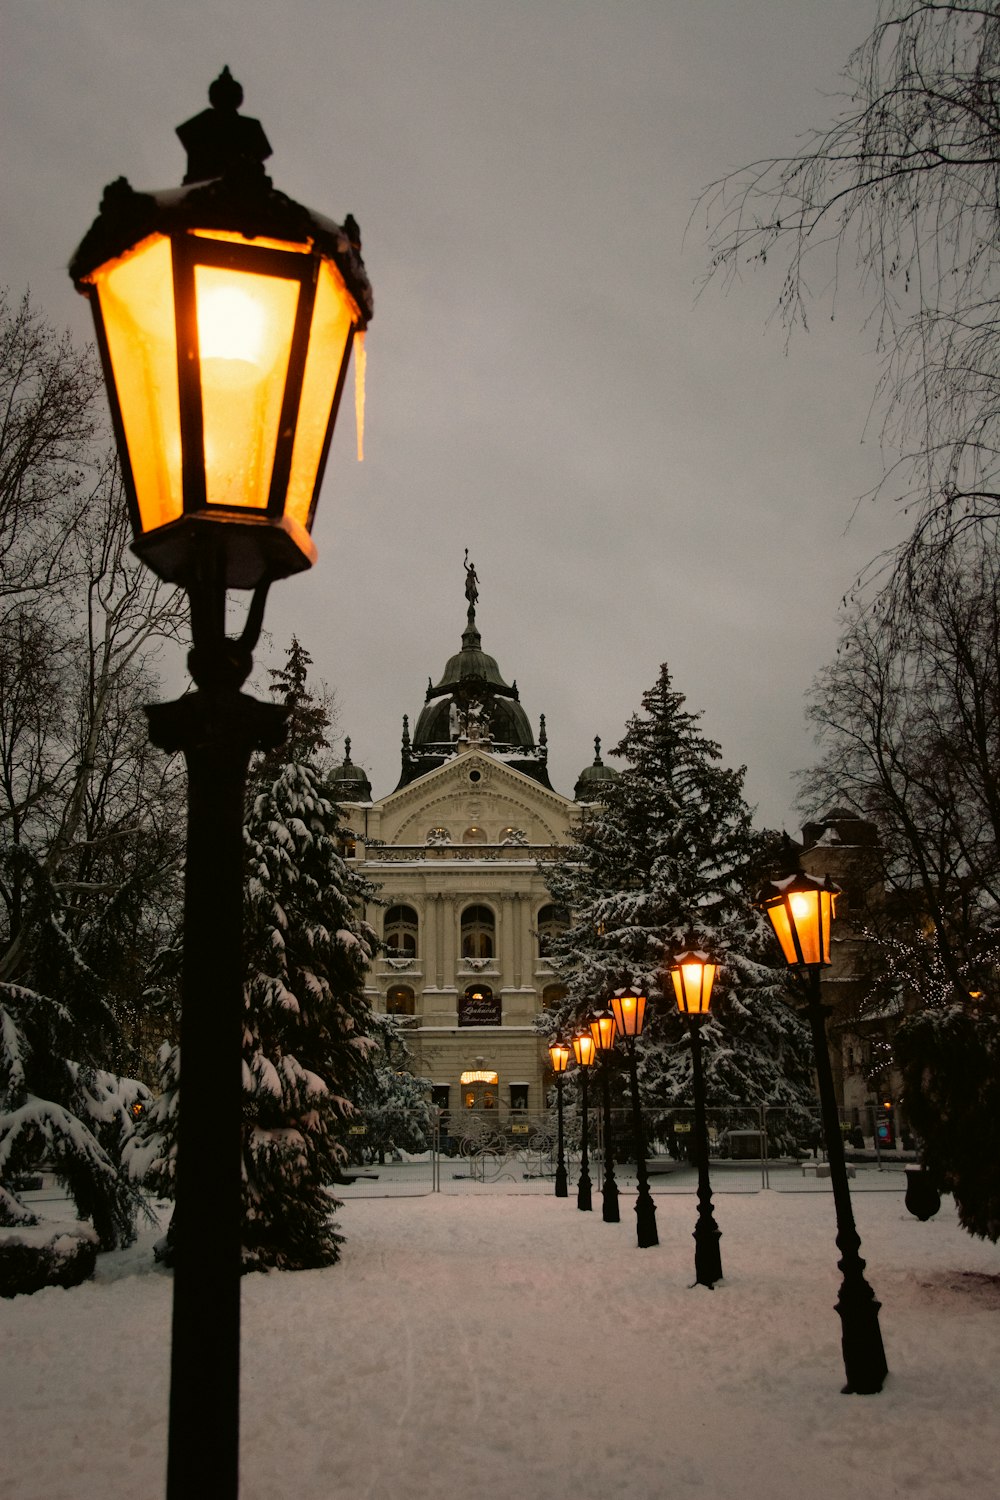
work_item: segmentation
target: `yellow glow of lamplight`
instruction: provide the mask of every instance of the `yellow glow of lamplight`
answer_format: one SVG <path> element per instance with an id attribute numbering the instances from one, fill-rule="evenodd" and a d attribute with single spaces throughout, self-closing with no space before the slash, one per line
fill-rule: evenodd
<path id="1" fill-rule="evenodd" d="M 716 970 L 716 965 L 703 958 L 693 958 L 686 960 L 682 959 L 670 972 L 678 1008 L 684 1015 L 703 1015 L 709 1012 Z"/>
<path id="2" fill-rule="evenodd" d="M 198 325 L 200 354 L 203 361 L 217 359 L 259 366 L 263 363 L 266 328 L 265 314 L 260 302 L 238 287 L 224 284 L 210 285 L 198 303 Z"/>
<path id="3" fill-rule="evenodd" d="M 593 1038 L 589 1031 L 574 1038 L 572 1043 L 575 1059 L 580 1066 L 588 1067 L 593 1063 L 596 1049 Z"/>

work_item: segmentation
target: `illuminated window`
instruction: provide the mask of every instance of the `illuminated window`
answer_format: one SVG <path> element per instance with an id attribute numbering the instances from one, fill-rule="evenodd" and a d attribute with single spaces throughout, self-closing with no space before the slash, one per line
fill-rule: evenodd
<path id="1" fill-rule="evenodd" d="M 461 949 L 463 958 L 482 959 L 492 958 L 494 954 L 495 928 L 495 919 L 491 910 L 483 905 L 469 906 L 462 912 L 461 927 Z"/>
<path id="2" fill-rule="evenodd" d="M 409 986 L 393 986 L 388 991 L 386 997 L 386 1011 L 390 1014 L 411 1016 L 415 1014 L 415 997 L 414 992 Z"/>
<path id="3" fill-rule="evenodd" d="M 464 1104 L 467 1109 L 495 1109 L 497 1105 L 499 1077 L 496 1072 L 481 1070 L 464 1072 L 461 1077 Z"/>
<path id="4" fill-rule="evenodd" d="M 501 1002 L 489 986 L 479 985 L 470 985 L 458 1000 L 458 1023 L 459 1027 L 482 1026 L 501 1026 Z"/>
<path id="5" fill-rule="evenodd" d="M 418 922 L 417 914 L 410 906 L 396 905 L 387 910 L 384 921 L 384 937 L 390 958 L 414 958 L 417 952 Z"/>
<path id="6" fill-rule="evenodd" d="M 485 830 L 477 825 L 473 825 L 466 830 L 463 835 L 463 844 L 483 844 L 487 843 L 487 836 Z"/>

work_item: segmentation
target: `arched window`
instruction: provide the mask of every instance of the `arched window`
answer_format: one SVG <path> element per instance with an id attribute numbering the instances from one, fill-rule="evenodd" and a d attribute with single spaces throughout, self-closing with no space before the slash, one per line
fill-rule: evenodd
<path id="1" fill-rule="evenodd" d="M 414 991 L 408 986 L 392 986 L 388 991 L 386 997 L 386 1010 L 388 1014 L 411 1016 L 415 1014 L 415 998 Z"/>
<path id="2" fill-rule="evenodd" d="M 484 1026 L 500 1026 L 502 1021 L 500 996 L 495 996 L 490 986 L 476 984 L 468 987 L 458 1000 L 458 1023 L 459 1027 Z"/>
<path id="3" fill-rule="evenodd" d="M 463 844 L 483 844 L 487 843 L 487 835 L 484 829 L 477 825 L 473 825 L 466 829 L 463 835 Z"/>
<path id="4" fill-rule="evenodd" d="M 492 958 L 494 954 L 495 930 L 495 919 L 491 909 L 481 905 L 469 906 L 463 911 L 461 921 L 461 951 L 464 958 L 479 959 Z"/>
<path id="5" fill-rule="evenodd" d="M 567 986 L 560 984 L 552 984 L 544 987 L 542 994 L 542 1009 L 547 1010 L 553 1010 L 565 997 L 567 993 Z"/>
<path id="6" fill-rule="evenodd" d="M 537 919 L 537 932 L 540 956 L 544 957 L 550 950 L 552 939 L 567 929 L 569 925 L 568 914 L 564 908 L 552 904 L 541 907 Z"/>
<path id="7" fill-rule="evenodd" d="M 403 905 L 394 905 L 387 910 L 384 920 L 384 937 L 390 958 L 414 958 L 417 952 L 418 922 L 417 913 L 411 907 Z"/>

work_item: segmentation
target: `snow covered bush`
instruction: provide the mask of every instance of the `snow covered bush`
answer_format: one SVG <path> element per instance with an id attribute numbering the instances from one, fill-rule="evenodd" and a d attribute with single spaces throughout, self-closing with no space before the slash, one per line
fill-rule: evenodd
<path id="1" fill-rule="evenodd" d="M 89 1045 L 80 1023 L 68 1007 L 30 989 L 14 984 L 0 984 L 0 1185 L 0 1225 L 37 1224 L 37 1217 L 19 1198 L 16 1183 L 25 1174 L 44 1164 L 70 1193 L 81 1218 L 92 1221 L 101 1250 L 131 1244 L 143 1200 L 120 1165 L 121 1150 L 134 1129 L 132 1106 L 149 1098 L 148 1090 L 134 1080 L 123 1080 L 69 1054 L 86 1057 Z"/>

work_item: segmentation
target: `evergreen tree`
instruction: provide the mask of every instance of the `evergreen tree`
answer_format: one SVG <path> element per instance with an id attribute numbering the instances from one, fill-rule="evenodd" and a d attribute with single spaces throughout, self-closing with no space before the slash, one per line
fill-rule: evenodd
<path id="1" fill-rule="evenodd" d="M 117 1024 L 95 978 L 67 936 L 63 902 L 36 868 L 29 946 L 39 971 L 64 980 L 51 990 L 65 997 L 58 1001 L 39 989 L 0 981 L 0 1225 L 36 1223 L 36 1215 L 18 1198 L 18 1179 L 45 1163 L 72 1197 L 81 1218 L 91 1220 L 103 1250 L 131 1244 L 143 1202 L 121 1165 L 122 1150 L 133 1131 L 133 1106 L 149 1101 L 149 1091 L 135 1080 L 119 1078 L 99 1066 L 117 1034 Z"/>
<path id="2" fill-rule="evenodd" d="M 333 696 L 323 684 L 316 691 L 307 680 L 312 658 L 294 634 L 285 661 L 280 667 L 270 669 L 271 691 L 287 709 L 286 734 L 283 744 L 259 757 L 251 773 L 251 784 L 258 789 L 271 785 L 286 764 L 309 764 L 319 773 L 326 774 L 331 757 L 330 731 L 336 717 Z"/>
<path id="3" fill-rule="evenodd" d="M 742 792 L 744 772 L 722 768 L 720 748 L 704 736 L 664 665 L 613 754 L 627 763 L 618 778 L 605 785 L 602 804 L 584 822 L 563 859 L 545 869 L 552 898 L 569 913 L 569 926 L 551 940 L 547 955 L 567 984 L 566 996 L 540 1019 L 546 1033 L 569 1032 L 623 984 L 638 985 L 651 1001 L 639 1050 L 640 1092 L 646 1106 L 664 1108 L 692 1103 L 690 1037 L 676 1010 L 665 966 L 688 943 L 709 950 L 720 964 L 710 1020 L 703 1027 L 706 1094 L 709 1107 L 768 1104 L 789 1109 L 789 1132 L 795 1132 L 813 1101 L 808 1033 L 781 997 L 784 979 L 764 962 L 768 937 L 751 901 L 771 850 L 772 838 L 755 831 Z"/>
<path id="4" fill-rule="evenodd" d="M 930 1005 L 904 1021 L 894 1039 L 894 1052 L 902 1073 L 907 1116 L 920 1138 L 922 1163 L 941 1187 L 953 1193 L 961 1225 L 972 1235 L 1000 1241 L 1000 1021 L 994 1011 L 970 1001 Z"/>
<path id="5" fill-rule="evenodd" d="M 246 963 L 244 1048 L 244 1269 L 302 1269 L 334 1263 L 341 1239 L 331 1220 L 338 1203 L 331 1191 L 348 1160 L 347 1125 L 374 1087 L 374 1060 L 385 1028 L 364 995 L 365 974 L 379 940 L 359 915 L 377 893 L 338 852 L 346 836 L 322 778 L 329 707 L 313 695 L 307 681 L 309 654 L 294 639 L 284 666 L 272 673 L 272 691 L 289 705 L 289 738 L 277 756 L 263 756 L 252 769 L 246 824 L 244 947 Z M 172 1193 L 179 1080 L 184 1059 L 167 1044 L 160 1052 L 162 1094 L 129 1154 L 133 1172 L 158 1192 Z M 161 997 L 176 993 L 180 944 L 160 956 L 153 978 Z"/>
<path id="6" fill-rule="evenodd" d="M 245 1262 L 248 1268 L 302 1268 L 333 1263 L 340 1240 L 329 1218 L 337 1204 L 329 1192 L 347 1159 L 346 1124 L 371 1081 L 377 1026 L 364 991 L 365 974 L 378 939 L 357 914 L 376 893 L 340 856 L 338 816 L 311 764 L 287 764 L 269 788 L 258 793 L 247 823 L 246 994 L 244 1139 L 245 1143 Z"/>
<path id="7" fill-rule="evenodd" d="M 431 1130 L 431 1107 L 428 1098 L 432 1080 L 417 1077 L 401 1066 L 393 1066 L 387 1055 L 383 1055 L 374 1069 L 373 1076 L 363 1109 L 366 1134 L 360 1140 L 365 1151 L 382 1163 L 387 1152 L 405 1151 L 419 1153 L 429 1149 Z M 394 1056 L 397 1048 L 390 1047 Z"/>

